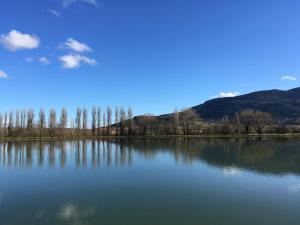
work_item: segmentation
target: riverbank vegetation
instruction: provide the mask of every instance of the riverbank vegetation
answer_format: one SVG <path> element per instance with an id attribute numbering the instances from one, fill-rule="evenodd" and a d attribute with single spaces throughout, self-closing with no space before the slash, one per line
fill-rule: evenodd
<path id="1" fill-rule="evenodd" d="M 234 118 L 225 117 L 218 121 L 205 121 L 194 111 L 190 109 L 179 111 L 175 110 L 174 113 L 160 116 L 146 115 L 134 117 L 133 111 L 131 107 L 126 109 L 122 107 L 113 109 L 108 106 L 103 110 L 99 107 L 94 107 L 89 112 L 87 108 L 77 108 L 74 117 L 70 117 L 66 109 L 62 108 L 59 112 L 51 108 L 47 114 L 42 108 L 37 114 L 33 109 L 12 111 L 4 113 L 0 113 L 0 138 L 16 138 L 20 137 L 45 138 L 51 138 L 55 137 L 64 138 L 76 137 L 85 138 L 89 137 L 94 138 L 106 136 L 149 136 L 172 135 L 243 135 L 256 134 L 260 135 L 266 133 L 271 134 L 300 133 L 300 128 L 295 125 L 286 125 L 276 122 L 270 114 L 258 111 L 247 109 L 237 113 Z"/>

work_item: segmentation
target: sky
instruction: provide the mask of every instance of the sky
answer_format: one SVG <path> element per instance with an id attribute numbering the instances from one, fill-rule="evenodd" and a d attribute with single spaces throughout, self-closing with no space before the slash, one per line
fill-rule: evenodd
<path id="1" fill-rule="evenodd" d="M 140 114 L 151 113 L 156 115 L 171 112 L 176 108 L 180 109 L 196 105 L 215 97 L 230 97 L 258 90 L 275 89 L 285 90 L 299 86 L 300 72 L 300 0 L 254 0 L 250 1 L 232 0 L 75 0 L 0 0 L 0 112 L 24 108 L 45 109 L 66 107 L 73 112 L 78 105 L 90 108 L 94 105 L 101 106 L 132 106 L 136 115 Z"/>

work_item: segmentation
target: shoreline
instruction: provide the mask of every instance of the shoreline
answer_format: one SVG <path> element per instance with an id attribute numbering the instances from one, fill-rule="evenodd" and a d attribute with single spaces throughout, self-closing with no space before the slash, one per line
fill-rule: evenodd
<path id="1" fill-rule="evenodd" d="M 174 138 L 300 138 L 300 133 L 288 133 L 286 134 L 251 134 L 245 135 L 247 134 L 233 135 L 229 134 L 229 135 L 224 134 L 216 135 L 148 135 L 144 136 L 140 135 L 132 136 L 77 136 L 61 137 L 57 136 L 53 137 L 0 137 L 0 141 L 58 141 L 81 140 L 95 140 L 128 139 L 151 139 Z"/>

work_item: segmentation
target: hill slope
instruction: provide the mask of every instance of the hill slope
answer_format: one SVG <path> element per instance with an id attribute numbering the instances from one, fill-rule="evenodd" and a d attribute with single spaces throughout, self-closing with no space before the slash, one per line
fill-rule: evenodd
<path id="1" fill-rule="evenodd" d="M 261 91 L 255 92 L 235 97 L 225 98 L 219 98 L 211 100 L 199 105 L 191 108 L 194 110 L 205 120 L 218 120 L 226 115 L 232 118 L 236 113 L 248 108 L 261 111 L 270 113 L 274 119 L 279 120 L 285 122 L 291 122 L 296 120 L 300 118 L 300 88 L 297 88 L 286 91 L 277 90 Z"/>

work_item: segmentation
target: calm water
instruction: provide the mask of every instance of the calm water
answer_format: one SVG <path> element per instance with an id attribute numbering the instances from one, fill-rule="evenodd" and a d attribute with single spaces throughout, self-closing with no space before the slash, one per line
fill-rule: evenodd
<path id="1" fill-rule="evenodd" d="M 208 224 L 219 225 L 225 224 L 262 225 L 294 225 L 300 223 L 300 140 L 273 140 L 197 139 L 135 139 L 135 140 L 44 142 L 0 142 L 0 225 L 58 225 L 62 224 L 83 225 L 99 224 L 110 225 L 141 225 L 145 224 L 166 225 L 191 225 Z"/>

